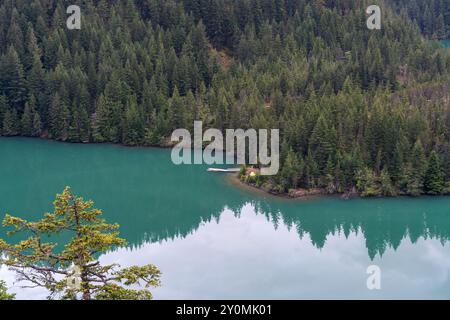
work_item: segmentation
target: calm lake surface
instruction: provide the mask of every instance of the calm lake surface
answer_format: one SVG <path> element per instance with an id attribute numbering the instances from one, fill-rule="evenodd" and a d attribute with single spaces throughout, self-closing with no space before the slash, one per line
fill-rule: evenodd
<path id="1" fill-rule="evenodd" d="M 450 37 L 449 39 L 443 40 L 440 42 L 445 46 L 443 47 L 450 48 Z"/>
<path id="2" fill-rule="evenodd" d="M 121 226 L 121 235 L 128 240 L 129 246 L 100 256 L 103 263 L 119 263 L 123 265 L 154 263 L 163 271 L 162 286 L 153 290 L 155 299 L 241 299 L 358 298 L 367 299 L 390 298 L 450 298 L 450 197 L 437 197 L 358 200 L 346 201 L 333 197 L 309 200 L 286 200 L 236 187 L 227 175 L 207 173 L 206 166 L 176 166 L 171 163 L 169 150 L 130 148 L 108 145 L 79 145 L 20 138 L 0 138 L 0 212 L 2 216 L 7 212 L 28 219 L 38 219 L 43 212 L 51 210 L 54 197 L 68 184 L 78 195 L 95 200 L 97 207 L 103 209 L 105 218 L 110 222 L 118 222 Z M 0 274 L 18 294 L 18 298 L 45 298 L 46 294 L 41 290 L 23 290 L 13 283 L 14 277 L 3 267 Z M 381 267 L 381 290 L 367 290 L 367 270 L 371 264 Z M 1 229 L 0 237 L 6 237 Z"/>

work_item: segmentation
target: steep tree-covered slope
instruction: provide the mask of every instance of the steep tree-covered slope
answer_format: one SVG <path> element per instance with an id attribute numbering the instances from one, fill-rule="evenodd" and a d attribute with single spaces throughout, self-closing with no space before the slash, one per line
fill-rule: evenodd
<path id="1" fill-rule="evenodd" d="M 394 6 L 400 14 L 407 14 L 420 28 L 423 34 L 429 37 L 440 39 L 442 39 L 450 37 L 450 1 L 446 0 L 393 0 Z"/>
<path id="2" fill-rule="evenodd" d="M 80 1 L 82 16 L 82 30 L 67 30 L 65 8 L 78 1 L 32 0 L 2 0 L 0 4 L 0 131 L 3 136 L 39 136 L 70 142 L 112 142 L 130 145 L 163 145 L 175 128 L 191 128 L 194 120 L 203 120 L 204 127 L 227 128 L 281 128 L 281 171 L 277 176 L 268 178 L 258 177 L 255 183 L 283 193 L 292 188 L 325 188 L 330 192 L 343 192 L 356 186 L 363 195 L 441 193 L 449 192 L 450 170 L 450 115 L 448 85 L 450 66 L 450 54 L 431 38 L 446 37 L 449 29 L 448 2 L 442 1 L 398 0 L 382 4 L 382 30 L 367 30 L 366 1 L 342 0 L 174 0 Z"/>

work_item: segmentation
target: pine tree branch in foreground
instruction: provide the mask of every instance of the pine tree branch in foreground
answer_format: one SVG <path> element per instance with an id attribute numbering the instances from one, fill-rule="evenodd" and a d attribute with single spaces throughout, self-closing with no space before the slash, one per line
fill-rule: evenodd
<path id="1" fill-rule="evenodd" d="M 66 187 L 62 194 L 58 194 L 54 203 L 54 213 L 45 213 L 41 221 L 31 222 L 7 214 L 3 222 L 4 227 L 9 228 L 8 235 L 18 234 L 25 235 L 25 239 L 15 244 L 10 244 L 0 238 L 0 251 L 4 255 L 0 259 L 0 264 L 4 264 L 17 274 L 17 280 L 26 283 L 23 288 L 42 287 L 49 291 L 49 298 L 74 299 L 80 298 L 84 300 L 99 299 L 136 299 L 140 300 L 153 298 L 149 288 L 160 285 L 160 272 L 155 265 L 135 266 L 124 268 L 117 264 L 101 265 L 97 258 L 99 254 L 127 244 L 125 240 L 119 237 L 119 224 L 108 224 L 100 217 L 103 211 L 93 208 L 94 203 L 73 195 L 69 187 Z M 72 237 L 61 249 L 56 242 L 45 242 L 44 239 L 54 239 L 68 235 Z M 134 288 L 141 285 L 138 290 Z"/>
<path id="2" fill-rule="evenodd" d="M 14 300 L 15 298 L 15 294 L 8 294 L 6 286 L 6 283 L 4 281 L 0 280 L 0 301 L 3 300 Z"/>

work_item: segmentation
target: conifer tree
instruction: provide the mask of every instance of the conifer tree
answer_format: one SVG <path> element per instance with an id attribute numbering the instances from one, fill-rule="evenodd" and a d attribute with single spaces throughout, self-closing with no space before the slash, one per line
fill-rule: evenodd
<path id="1" fill-rule="evenodd" d="M 425 182 L 424 184 L 426 193 L 434 195 L 439 194 L 443 191 L 444 185 L 444 173 L 442 169 L 441 164 L 438 153 L 433 150 L 430 155 L 428 162 L 428 167 L 425 176 Z"/>
<path id="2" fill-rule="evenodd" d="M 35 109 L 36 102 L 34 96 L 31 96 L 31 97 L 27 103 L 26 102 L 25 107 L 21 120 L 21 134 L 24 136 L 32 136 L 34 119 Z"/>
<path id="3" fill-rule="evenodd" d="M 135 96 L 130 97 L 126 107 L 127 108 L 123 125 L 123 142 L 124 144 L 133 146 L 142 144 L 144 137 L 145 133 L 145 129 L 143 120 L 140 112 L 138 108 Z"/>
<path id="4" fill-rule="evenodd" d="M 46 213 L 41 220 L 29 221 L 7 214 L 3 222 L 3 226 L 10 229 L 10 234 L 20 234 L 25 237 L 20 242 L 11 244 L 0 238 L 0 250 L 4 254 L 0 258 L 0 262 L 16 273 L 19 281 L 26 281 L 37 287 L 49 290 L 49 298 L 76 299 L 90 300 L 94 299 L 103 300 L 146 300 L 152 298 L 150 287 L 159 285 L 160 271 L 153 265 L 121 267 L 117 264 L 103 265 L 97 258 L 97 254 L 125 245 L 125 240 L 119 237 L 118 224 L 108 224 L 101 217 L 103 211 L 93 208 L 93 202 L 75 196 L 67 186 L 62 193 L 57 195 L 54 204 L 54 212 Z M 49 241 L 59 237 L 66 237 L 70 239 L 63 245 Z M 142 288 L 132 288 L 140 284 L 145 286 Z M 0 286 L 0 295 L 4 295 L 3 290 Z"/>
<path id="5" fill-rule="evenodd" d="M 19 130 L 18 123 L 19 125 L 18 117 L 16 109 L 7 109 L 5 113 L 3 118 L 2 133 L 5 136 L 15 136 L 19 134 Z"/>
<path id="6" fill-rule="evenodd" d="M 24 101 L 25 101 L 27 92 L 25 84 L 24 71 L 17 52 L 13 46 L 9 46 L 7 53 L 1 58 L 0 64 L 0 68 L 2 71 L 0 75 L 0 89 L 6 96 L 9 102 L 12 107 L 18 108 L 22 107 Z"/>

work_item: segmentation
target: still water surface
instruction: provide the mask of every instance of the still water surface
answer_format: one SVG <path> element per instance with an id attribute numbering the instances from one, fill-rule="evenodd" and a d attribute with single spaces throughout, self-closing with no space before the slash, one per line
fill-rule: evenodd
<path id="1" fill-rule="evenodd" d="M 121 235 L 129 241 L 129 246 L 100 256 L 104 263 L 119 263 L 124 265 L 154 263 L 163 271 L 162 286 L 152 291 L 156 299 L 251 299 L 348 298 L 376 299 L 381 298 L 450 298 L 450 197 L 437 197 L 359 200 L 345 201 L 334 197 L 304 200 L 286 200 L 236 187 L 226 175 L 208 173 L 205 166 L 176 166 L 171 163 L 169 150 L 119 147 L 110 145 L 80 145 L 21 138 L 0 138 L 0 214 L 10 213 L 29 219 L 38 219 L 41 213 L 52 209 L 51 203 L 55 195 L 68 185 L 78 194 L 95 200 L 97 208 L 103 208 L 105 219 L 121 224 Z M 14 277 L 3 267 L 0 274 L 18 294 L 18 298 L 45 298 L 45 292 L 38 290 L 23 290 L 13 283 Z M 381 290 L 368 290 L 366 268 L 374 264 L 381 268 Z M 1 229 L 0 237 L 6 237 Z"/>

